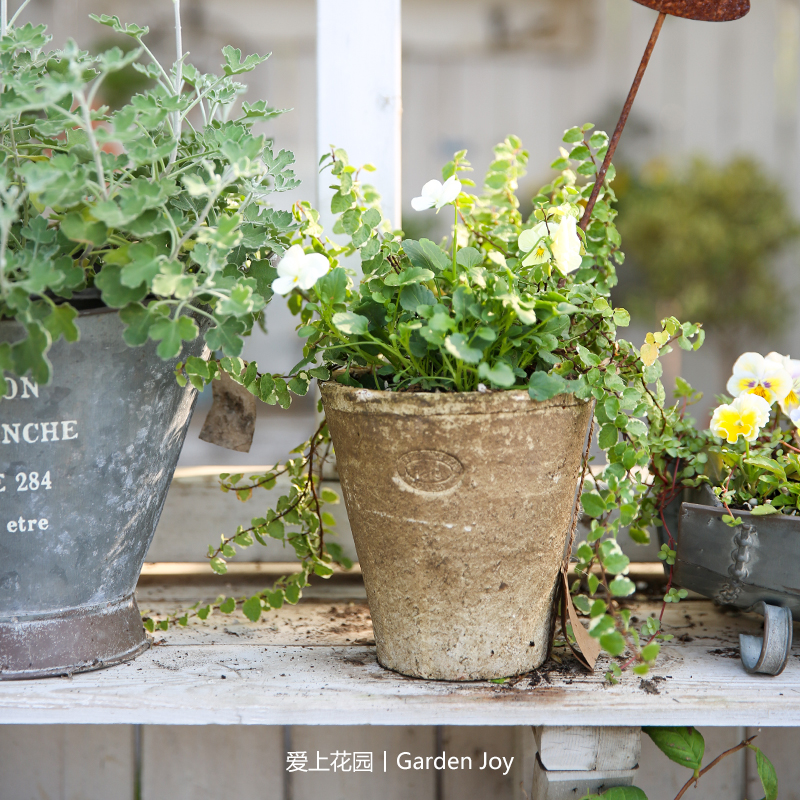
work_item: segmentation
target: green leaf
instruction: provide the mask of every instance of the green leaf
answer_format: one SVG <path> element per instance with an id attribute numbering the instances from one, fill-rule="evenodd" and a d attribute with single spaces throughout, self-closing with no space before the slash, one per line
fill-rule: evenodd
<path id="1" fill-rule="evenodd" d="M 416 313 L 417 309 L 420 305 L 434 306 L 437 301 L 432 291 L 422 284 L 413 284 L 402 287 L 399 296 L 399 301 L 400 305 L 403 309 L 412 313 Z"/>
<path id="2" fill-rule="evenodd" d="M 779 509 L 774 506 L 770 504 L 763 504 L 756 507 L 752 509 L 751 514 L 757 516 L 764 516 L 779 513 Z"/>
<path id="3" fill-rule="evenodd" d="M 141 346 L 147 341 L 150 327 L 153 321 L 153 317 L 147 309 L 139 303 L 133 303 L 120 310 L 119 315 L 121 320 L 126 326 L 123 332 L 123 337 L 126 343 L 130 346 Z"/>
<path id="4" fill-rule="evenodd" d="M 70 240 L 99 247 L 105 244 L 108 232 L 106 226 L 101 222 L 96 222 L 84 220 L 79 213 L 70 213 L 61 221 L 60 229 Z"/>
<path id="5" fill-rule="evenodd" d="M 222 53 L 225 60 L 223 67 L 224 75 L 229 76 L 236 75 L 251 71 L 258 65 L 265 61 L 268 57 L 255 54 L 249 55 L 242 62 L 241 57 L 242 55 L 241 50 L 228 45 L 222 49 Z"/>
<path id="6" fill-rule="evenodd" d="M 612 424 L 607 424 L 602 426 L 598 438 L 598 444 L 601 449 L 607 450 L 616 445 L 618 438 L 618 429 Z"/>
<path id="7" fill-rule="evenodd" d="M 567 383 L 564 378 L 556 374 L 550 375 L 542 371 L 532 373 L 528 385 L 528 390 L 530 398 L 535 401 L 544 401 L 565 392 L 567 388 Z"/>
<path id="8" fill-rule="evenodd" d="M 451 267 L 450 259 L 442 249 L 431 240 L 425 239 L 418 241 L 408 239 L 403 241 L 403 250 L 414 267 L 428 269 L 437 274 Z"/>
<path id="9" fill-rule="evenodd" d="M 601 645 L 610 655 L 615 656 L 621 655 L 625 649 L 625 642 L 623 636 L 617 631 L 615 630 L 610 632 L 602 634 L 599 639 Z"/>
<path id="10" fill-rule="evenodd" d="M 445 349 L 455 357 L 467 363 L 479 363 L 483 355 L 481 350 L 469 346 L 468 338 L 464 334 L 456 333 L 446 337 L 444 344 Z"/>
<path id="11" fill-rule="evenodd" d="M 186 316 L 181 316 L 175 319 L 161 318 L 151 324 L 148 335 L 152 339 L 160 342 L 157 348 L 157 353 L 162 359 L 167 360 L 175 357 L 180 353 L 182 346 L 182 341 L 190 341 L 195 339 L 199 333 L 198 327 L 192 319 Z"/>
<path id="12" fill-rule="evenodd" d="M 486 380 L 492 384 L 504 388 L 510 388 L 514 386 L 516 382 L 516 377 L 510 366 L 504 362 L 499 362 L 490 368 L 486 362 L 482 362 L 479 366 L 478 372 L 479 378 Z"/>
<path id="13" fill-rule="evenodd" d="M 80 336 L 80 332 L 74 321 L 78 314 L 77 310 L 70 305 L 66 304 L 62 304 L 52 308 L 50 314 L 43 318 L 42 322 L 50 335 L 52 342 L 58 341 L 61 336 L 68 342 L 77 342 Z"/>
<path id="14" fill-rule="evenodd" d="M 157 251 L 153 245 L 145 243 L 138 243 L 128 247 L 129 263 L 123 265 L 120 278 L 122 285 L 133 289 L 144 283 L 151 285 L 154 277 L 158 274 L 160 267 Z"/>
<path id="15" fill-rule="evenodd" d="M 644 647 L 641 652 L 642 658 L 646 661 L 652 661 L 656 659 L 660 651 L 660 646 L 657 642 L 653 642 Z"/>
<path id="16" fill-rule="evenodd" d="M 649 800 L 643 790 L 633 786 L 619 786 L 613 787 L 603 792 L 602 797 L 605 800 Z"/>
<path id="17" fill-rule="evenodd" d="M 647 734 L 658 748 L 672 761 L 688 768 L 696 773 L 700 769 L 704 753 L 705 743 L 703 737 L 694 727 L 643 727 L 642 731 Z"/>
<path id="18" fill-rule="evenodd" d="M 13 371 L 19 376 L 30 373 L 34 380 L 40 384 L 48 384 L 52 374 L 52 366 L 46 355 L 50 347 L 51 341 L 49 332 L 38 322 L 33 322 L 25 325 L 27 336 L 10 347 L 10 359 L 13 364 Z"/>
<path id="19" fill-rule="evenodd" d="M 584 510 L 587 515 L 594 518 L 599 518 L 608 510 L 604 501 L 598 494 L 590 493 L 584 493 L 581 497 L 581 503 Z"/>
<path id="20" fill-rule="evenodd" d="M 205 334 L 206 342 L 211 350 L 222 350 L 225 355 L 234 357 L 240 355 L 244 344 L 242 336 L 246 328 L 245 323 L 241 320 L 231 317 L 211 328 Z"/>
<path id="21" fill-rule="evenodd" d="M 577 345 L 577 351 L 580 359 L 586 367 L 591 367 L 599 365 L 601 360 L 600 357 L 595 354 L 590 352 L 587 348 L 581 345 Z"/>
<path id="22" fill-rule="evenodd" d="M 613 552 L 604 558 L 603 559 L 603 564 L 607 572 L 615 575 L 621 573 L 630 566 L 630 560 L 627 556 L 620 552 Z"/>
<path id="23" fill-rule="evenodd" d="M 103 301 L 112 308 L 122 308 L 132 303 L 140 302 L 147 295 L 147 287 L 144 283 L 134 288 L 123 285 L 121 278 L 121 266 L 106 264 L 95 278 L 95 284 L 101 291 Z"/>
<path id="24" fill-rule="evenodd" d="M 634 593 L 636 588 L 634 583 L 628 578 L 619 574 L 609 585 L 609 590 L 614 597 L 627 597 Z"/>
<path id="25" fill-rule="evenodd" d="M 754 750 L 756 755 L 756 761 L 758 774 L 762 784 L 765 794 L 764 800 L 777 800 L 778 796 L 778 782 L 776 772 L 772 764 L 762 751 L 757 747 L 750 745 L 750 749 Z"/>
<path id="26" fill-rule="evenodd" d="M 318 296 L 322 302 L 328 305 L 332 305 L 344 303 L 346 299 L 346 291 L 348 283 L 348 278 L 344 268 L 338 267 L 329 272 L 317 281 L 315 288 Z"/>
<path id="27" fill-rule="evenodd" d="M 252 622 L 257 622 L 261 616 L 262 608 L 262 600 L 257 596 L 253 596 L 245 601 L 242 606 L 242 610 L 245 616 Z"/>
<path id="28" fill-rule="evenodd" d="M 474 247 L 470 246 L 461 249 L 457 252 L 456 259 L 457 263 L 464 268 L 468 269 L 479 266 L 483 261 L 483 257 L 480 251 Z"/>
<path id="29" fill-rule="evenodd" d="M 580 127 L 573 127 L 566 130 L 563 135 L 562 140 L 567 143 L 575 143 L 583 140 L 583 133 Z"/>
<path id="30" fill-rule="evenodd" d="M 366 317 L 350 312 L 339 312 L 334 314 L 332 319 L 334 326 L 344 334 L 357 336 L 367 334 L 368 331 L 369 321 Z"/>
<path id="31" fill-rule="evenodd" d="M 228 614 L 232 613 L 235 609 L 236 605 L 234 598 L 229 597 L 221 603 L 219 610 L 223 613 Z"/>

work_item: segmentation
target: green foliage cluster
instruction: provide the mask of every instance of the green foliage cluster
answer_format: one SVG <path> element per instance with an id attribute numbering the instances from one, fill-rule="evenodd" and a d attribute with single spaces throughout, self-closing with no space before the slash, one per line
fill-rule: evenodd
<path id="1" fill-rule="evenodd" d="M 719 755 L 705 767 L 701 768 L 705 752 L 705 742 L 701 733 L 694 727 L 643 727 L 642 731 L 647 734 L 660 751 L 672 761 L 691 770 L 692 774 L 676 796 L 675 800 L 679 800 L 690 787 L 697 786 L 699 779 L 716 766 L 727 756 L 746 748 L 755 753 L 757 770 L 765 795 L 763 800 L 778 800 L 778 782 L 776 772 L 772 764 L 762 751 L 751 742 L 757 737 L 753 736 Z M 613 787 L 599 794 L 588 793 L 580 800 L 647 800 L 647 795 L 638 787 Z"/>
<path id="2" fill-rule="evenodd" d="M 148 29 L 104 15 L 92 19 L 131 39 L 134 47 L 126 53 L 116 46 L 94 57 L 70 40 L 62 50 L 50 51 L 44 26 L 10 24 L 0 39 L 0 319 L 15 319 L 25 327 L 25 337 L 13 345 L 0 343 L 0 368 L 47 383 L 53 372 L 46 353 L 54 340 L 79 338 L 76 304 L 91 295 L 118 311 L 125 325 L 124 339 L 134 347 L 155 339 L 159 356 L 169 360 L 202 331 L 210 349 L 238 357 L 243 340 L 272 296 L 270 285 L 276 273 L 269 259 L 282 254 L 297 225 L 290 214 L 267 207 L 268 195 L 296 187 L 291 152 L 274 150 L 265 137 L 252 132 L 253 124 L 281 113 L 261 101 L 234 106 L 245 88 L 235 79 L 266 60 L 225 46 L 221 75 L 205 74 L 189 63 L 180 49 L 180 25 L 177 21 L 178 59 L 169 69 L 162 66 L 144 42 Z M 96 104 L 104 83 L 131 66 L 148 78 L 153 85 L 113 112 Z"/>
<path id="3" fill-rule="evenodd" d="M 702 319 L 707 327 L 731 331 L 744 328 L 756 333 L 780 332 L 790 310 L 787 296 L 775 290 L 774 256 L 797 236 L 800 230 L 783 188 L 752 159 L 741 156 L 721 166 L 696 158 L 682 170 L 674 170 L 662 163 L 654 163 L 639 174 L 626 174 L 619 192 L 620 230 L 625 240 L 631 268 L 620 287 L 619 298 L 635 314 L 653 319 L 656 307 L 693 319 Z"/>

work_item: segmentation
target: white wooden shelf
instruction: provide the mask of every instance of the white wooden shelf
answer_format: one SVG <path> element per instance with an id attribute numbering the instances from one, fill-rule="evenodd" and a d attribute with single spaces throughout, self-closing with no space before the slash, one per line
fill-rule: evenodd
<path id="1" fill-rule="evenodd" d="M 738 632 L 756 632 L 761 619 L 754 615 L 724 613 L 707 601 L 688 601 L 669 609 L 664 621 L 677 640 L 664 646 L 657 670 L 645 680 L 627 673 L 617 687 L 604 682 L 602 661 L 595 675 L 587 675 L 571 660 L 549 666 L 511 685 L 484 683 L 461 684 L 415 680 L 385 670 L 377 664 L 369 614 L 360 582 L 344 576 L 308 593 L 308 600 L 252 623 L 239 615 L 215 617 L 156 635 L 153 647 L 131 663 L 67 678 L 0 683 L 0 722 L 7 724 L 83 723 L 317 725 L 639 725 L 788 726 L 800 724 L 800 647 L 795 647 L 785 672 L 777 678 L 746 675 L 738 659 Z M 169 583 L 154 568 L 139 588 L 140 606 L 155 613 L 167 613 L 222 592 L 246 595 L 268 576 L 263 569 L 231 578 L 227 584 L 186 579 Z M 633 611 L 640 619 L 659 610 L 658 603 L 643 601 Z"/>

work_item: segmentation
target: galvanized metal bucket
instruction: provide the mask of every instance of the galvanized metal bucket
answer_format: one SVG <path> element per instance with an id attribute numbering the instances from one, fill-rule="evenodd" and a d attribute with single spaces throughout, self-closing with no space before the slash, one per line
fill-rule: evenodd
<path id="1" fill-rule="evenodd" d="M 79 343 L 56 342 L 48 354 L 54 366 L 53 384 L 44 387 L 29 379 L 6 376 L 9 392 L 0 402 L 0 679 L 43 677 L 97 669 L 133 658 L 149 646 L 133 594 L 145 555 L 156 528 L 194 406 L 196 390 L 178 386 L 174 376 L 175 362 L 164 362 L 156 355 L 154 342 L 135 349 L 124 344 L 119 314 L 105 308 L 82 313 L 77 321 L 82 335 Z M 23 333 L 15 322 L 0 321 L 0 342 L 18 340 Z M 201 337 L 181 356 L 204 354 Z"/>
<path id="2" fill-rule="evenodd" d="M 675 584 L 710 598 L 719 603 L 757 612 L 765 616 L 765 637 L 740 636 L 740 647 L 743 664 L 748 671 L 779 674 L 785 666 L 792 644 L 792 612 L 800 614 L 800 582 L 796 576 L 800 561 L 800 518 L 777 514 L 763 516 L 736 509 L 733 513 L 742 519 L 742 524 L 732 528 L 721 520 L 727 512 L 707 485 L 690 492 L 681 506 L 677 529 L 676 559 L 673 576 Z"/>

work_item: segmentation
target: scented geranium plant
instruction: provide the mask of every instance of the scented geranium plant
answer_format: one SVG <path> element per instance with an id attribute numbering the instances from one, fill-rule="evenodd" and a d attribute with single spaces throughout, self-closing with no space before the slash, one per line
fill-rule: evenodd
<path id="1" fill-rule="evenodd" d="M 276 273 L 269 259 L 282 256 L 299 224 L 289 214 L 267 207 L 268 195 L 296 187 L 290 152 L 275 153 L 265 136 L 253 133 L 253 125 L 281 113 L 262 101 L 237 103 L 245 89 L 236 77 L 254 69 L 266 58 L 224 47 L 222 75 L 205 74 L 188 62 L 182 46 L 179 0 L 175 0 L 176 61 L 162 66 L 145 43 L 148 29 L 104 15 L 92 19 L 133 40 L 134 48 L 126 53 L 116 46 L 94 57 L 70 40 L 63 49 L 50 51 L 44 26 L 15 25 L 18 14 L 7 23 L 6 0 L 2 0 L 3 29 L 0 33 L 0 319 L 14 319 L 24 326 L 25 336 L 14 344 L 0 343 L 0 368 L 47 383 L 53 371 L 46 355 L 52 343 L 62 337 L 70 341 L 78 339 L 77 310 L 91 304 L 119 309 L 126 342 L 134 347 L 154 339 L 162 359 L 177 357 L 184 342 L 203 334 L 210 349 L 225 357 L 238 356 L 246 336 L 270 299 Z M 104 81 L 130 64 L 150 79 L 153 85 L 113 113 L 100 104 Z M 179 368 L 180 378 L 200 386 L 218 373 L 218 362 L 192 358 Z"/>
<path id="2" fill-rule="evenodd" d="M 651 430 L 658 449 L 668 414 L 658 357 L 675 345 L 692 350 L 702 343 L 701 327 L 669 318 L 640 348 L 616 335 L 630 321 L 626 310 L 613 308 L 608 297 L 623 256 L 615 223 L 612 168 L 585 230 L 578 224 L 592 187 L 590 180 L 605 152 L 607 136 L 587 125 L 566 130 L 561 156 L 553 165 L 559 175 L 533 197 L 533 213 L 523 219 L 516 193 L 529 156 L 515 136 L 499 144 L 480 193 L 471 193 L 466 152 L 459 152 L 411 203 L 421 213 L 451 210 L 453 234 L 443 243 L 405 238 L 383 218 L 375 191 L 362 180 L 367 167 L 351 166 L 345 151 L 333 149 L 322 161 L 335 178 L 332 211 L 339 216 L 333 230 L 344 244 L 326 238 L 316 211 L 306 202 L 294 205 L 298 228 L 273 284 L 299 318 L 298 335 L 305 340 L 304 358 L 288 375 L 260 373 L 255 364 L 238 363 L 230 373 L 269 404 L 305 390 L 314 377 L 368 389 L 401 392 L 491 392 L 525 389 L 533 402 L 568 393 L 595 404 L 595 430 L 609 462 L 596 487 L 587 487 L 580 501 L 592 520 L 590 539 L 579 548 L 580 578 L 573 587 L 579 607 L 594 612 L 591 631 L 612 656 L 623 656 L 642 673 L 657 656 L 660 623 L 652 619 L 636 632 L 621 602 L 636 589 L 626 574 L 629 563 L 616 541 L 620 526 L 641 519 L 640 540 L 653 513 L 647 504 L 651 489 L 642 472 L 651 460 Z M 238 548 L 277 538 L 295 549 L 302 569 L 249 598 L 226 598 L 192 611 L 204 618 L 215 609 L 231 612 L 241 603 L 249 619 L 298 599 L 311 574 L 329 576 L 335 564 L 349 564 L 330 537 L 333 520 L 323 506 L 338 499 L 329 489 L 320 489 L 321 467 L 331 448 L 324 420 L 309 441 L 298 447 L 296 457 L 260 476 L 223 475 L 223 488 L 246 500 L 259 488 L 272 489 L 281 475 L 289 475 L 291 486 L 267 512 L 208 550 L 212 568 L 222 574 Z M 361 276 L 347 269 L 353 258 L 360 259 Z M 174 618 L 185 624 L 189 613 Z"/>

